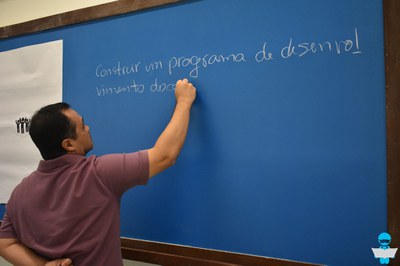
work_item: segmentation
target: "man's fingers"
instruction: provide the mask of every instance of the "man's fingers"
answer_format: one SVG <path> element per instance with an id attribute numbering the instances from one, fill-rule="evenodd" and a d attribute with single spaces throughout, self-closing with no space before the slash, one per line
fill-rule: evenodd
<path id="1" fill-rule="evenodd" d="M 60 266 L 72 266 L 72 260 L 68 258 L 64 259 L 61 259 L 61 261 Z"/>

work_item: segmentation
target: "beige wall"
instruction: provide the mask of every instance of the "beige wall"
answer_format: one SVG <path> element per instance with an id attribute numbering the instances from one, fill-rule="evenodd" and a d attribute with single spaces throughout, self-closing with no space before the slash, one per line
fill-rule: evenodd
<path id="1" fill-rule="evenodd" d="M 29 21 L 35 19 L 57 14 L 63 13 L 68 11 L 80 9 L 86 7 L 93 6 L 109 2 L 117 1 L 115 0 L 69 0 L 71 1 L 60 0 L 0 0 L 0 27 L 11 25 L 18 23 Z"/>

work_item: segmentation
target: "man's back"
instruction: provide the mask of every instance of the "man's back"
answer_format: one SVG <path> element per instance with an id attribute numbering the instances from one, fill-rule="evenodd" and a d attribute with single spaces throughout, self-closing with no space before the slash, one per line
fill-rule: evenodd
<path id="1" fill-rule="evenodd" d="M 11 237 L 16 237 L 26 245 L 41 255 L 50 258 L 70 257 L 75 265 L 121 265 L 121 258 L 119 232 L 119 203 L 121 194 L 131 187 L 137 185 L 146 184 L 148 179 L 148 163 L 147 152 L 142 152 L 124 155 L 109 155 L 101 157 L 92 156 L 88 158 L 77 155 L 65 155 L 50 161 L 41 161 L 37 170 L 27 177 L 21 183 L 14 191 L 8 205 L 5 222 L 11 221 L 16 235 Z"/>

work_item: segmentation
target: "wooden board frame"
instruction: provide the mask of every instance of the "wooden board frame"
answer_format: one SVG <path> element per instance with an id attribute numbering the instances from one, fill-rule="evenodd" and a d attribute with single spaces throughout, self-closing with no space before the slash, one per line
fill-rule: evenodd
<path id="1" fill-rule="evenodd" d="M 133 239 L 121 238 L 122 254 L 124 258 L 134 260 L 152 263 L 165 266 L 171 265 L 214 266 L 235 266 L 240 265 L 263 266 L 316 266 L 320 264 L 314 264 L 266 257 L 256 256 L 245 254 L 199 248 L 148 241 Z"/>
<path id="2" fill-rule="evenodd" d="M 392 237 L 391 247 L 400 247 L 400 211 L 399 207 L 400 199 L 400 33 L 400 1 L 396 0 L 383 0 L 384 10 L 384 25 L 385 47 L 385 62 L 386 84 L 386 117 L 387 139 L 387 209 L 388 231 Z M 390 262 L 393 265 L 399 265 L 400 261 L 400 255 Z"/>
<path id="3" fill-rule="evenodd" d="M 384 9 L 385 66 L 386 80 L 386 107 L 387 149 L 387 211 L 388 231 L 392 237 L 391 247 L 400 247 L 400 209 L 398 205 L 400 201 L 400 33 L 400 0 L 382 0 Z M 188 261 L 192 253 L 191 265 L 236 265 L 234 263 L 257 265 L 262 264 L 253 264 L 254 256 L 237 254 L 217 251 L 208 251 L 203 249 L 191 248 L 138 240 L 121 238 L 124 258 L 134 259 L 166 265 L 173 265 L 183 261 Z M 0 39 L 9 38 L 21 35 L 28 34 L 93 20 L 127 13 L 177 2 L 182 0 L 149 0 L 145 1 L 133 0 L 121 0 L 118 1 L 81 9 L 9 26 L 0 27 Z M 306 264 L 274 259 L 262 258 L 267 260 L 261 265 L 306 265 Z M 400 264 L 400 255 L 390 262 L 396 264 Z M 225 261 L 214 260 L 215 256 L 224 256 Z M 208 264 L 212 262 L 216 264 Z"/>

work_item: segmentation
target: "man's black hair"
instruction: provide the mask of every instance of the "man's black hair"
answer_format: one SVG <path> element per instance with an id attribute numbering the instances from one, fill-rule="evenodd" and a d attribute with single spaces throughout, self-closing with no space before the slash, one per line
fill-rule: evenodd
<path id="1" fill-rule="evenodd" d="M 67 153 L 67 152 L 62 146 L 62 141 L 67 138 L 76 139 L 76 126 L 62 111 L 70 108 L 69 104 L 61 102 L 49 105 L 42 108 L 35 113 L 31 119 L 29 133 L 33 141 L 39 150 L 44 160 L 54 159 Z"/>

